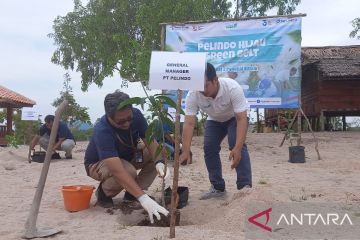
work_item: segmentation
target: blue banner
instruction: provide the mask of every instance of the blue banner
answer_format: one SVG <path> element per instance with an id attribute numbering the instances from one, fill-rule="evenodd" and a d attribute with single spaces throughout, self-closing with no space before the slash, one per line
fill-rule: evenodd
<path id="1" fill-rule="evenodd" d="M 277 18 L 255 19 L 237 21 L 219 22 L 178 25 L 166 25 L 166 51 L 199 52 L 207 52 L 207 61 L 213 64 L 216 68 L 218 77 L 224 77 L 231 78 L 238 82 L 242 87 L 249 103 L 252 108 L 298 108 L 300 96 L 301 66 L 301 17 L 281 17 Z"/>

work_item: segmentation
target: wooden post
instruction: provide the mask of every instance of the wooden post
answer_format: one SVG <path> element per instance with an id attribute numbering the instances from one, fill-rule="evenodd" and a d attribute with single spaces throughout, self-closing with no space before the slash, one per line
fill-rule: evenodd
<path id="1" fill-rule="evenodd" d="M 320 117 L 320 130 L 323 131 L 324 131 L 324 114 L 323 110 L 321 110 Z"/>
<path id="2" fill-rule="evenodd" d="M 278 108 L 277 111 L 277 126 L 278 124 L 277 132 L 280 133 L 280 124 L 281 126 L 280 113 Z"/>
<path id="3" fill-rule="evenodd" d="M 257 133 L 260 133 L 260 127 L 259 112 L 259 108 L 256 108 L 257 123 Z"/>
<path id="4" fill-rule="evenodd" d="M 284 136 L 279 146 L 280 147 L 282 146 L 285 140 L 287 135 L 288 135 L 293 124 L 296 118 L 298 113 L 299 113 L 299 108 L 294 115 L 292 120 L 291 121 L 289 125 L 288 123 L 288 126 L 287 130 L 284 135 Z"/>
<path id="5" fill-rule="evenodd" d="M 160 40 L 160 47 L 161 51 L 165 51 L 165 32 L 166 28 L 165 30 L 166 25 L 161 25 Z"/>
<path id="6" fill-rule="evenodd" d="M 7 127 L 6 134 L 9 135 L 13 134 L 12 133 L 12 129 L 13 113 L 13 109 L 12 107 L 8 107 L 7 110 L 7 125 L 6 123 Z"/>
<path id="7" fill-rule="evenodd" d="M 317 153 L 318 157 L 318 160 L 321 160 L 321 157 L 318 148 L 318 139 L 316 138 L 314 133 L 311 127 L 309 120 L 306 116 L 301 107 L 296 111 L 296 112 L 291 122 L 290 123 L 286 132 L 279 147 L 281 147 L 283 144 L 295 120 L 298 115 L 303 115 L 308 124 L 309 127 L 313 137 L 315 140 L 315 149 Z"/>
<path id="8" fill-rule="evenodd" d="M 160 25 L 161 28 L 160 33 L 160 47 L 161 51 L 164 51 L 165 45 L 165 36 L 164 38 L 165 31 L 165 27 L 164 25 Z M 161 193 L 161 203 L 164 208 L 165 206 L 165 178 L 162 178 Z M 165 160 L 165 167 L 164 172 L 166 173 L 168 167 L 168 163 L 167 160 Z M 165 91 L 163 90 L 161 92 L 163 95 Z M 163 109 L 163 105 L 161 105 L 162 110 Z M 162 144 L 164 144 L 165 141 L 164 140 Z M 166 159 L 168 158 L 164 158 Z M 163 136 L 164 138 L 164 135 Z"/>
<path id="9" fill-rule="evenodd" d="M 344 131 L 346 131 L 346 116 L 342 116 L 343 130 Z"/>
<path id="10" fill-rule="evenodd" d="M 39 237 L 43 237 L 53 235 L 60 232 L 62 230 L 48 229 L 40 229 L 42 230 L 36 228 L 36 223 L 41 201 L 44 188 L 51 160 L 51 157 L 57 133 L 61 115 L 65 108 L 67 104 L 67 100 L 64 100 L 57 109 L 51 131 L 49 142 L 46 153 L 39 181 L 36 190 L 34 198 L 31 207 L 28 218 L 25 224 L 25 233 L 23 237 L 24 238 L 30 239 Z"/>
<path id="11" fill-rule="evenodd" d="M 310 130 L 312 128 L 315 132 L 316 130 L 316 123 L 315 125 L 316 121 L 316 118 L 315 117 L 311 117 L 311 123 Z"/>
<path id="12" fill-rule="evenodd" d="M 176 201 L 177 195 L 178 184 L 179 172 L 179 161 L 180 143 L 179 145 L 180 139 L 180 114 L 181 104 L 182 94 L 182 90 L 177 90 L 177 100 L 176 111 L 175 132 L 175 143 L 174 164 L 174 170 L 173 183 L 171 199 L 171 207 L 170 212 L 171 210 L 170 229 L 170 238 L 175 238 L 176 213 L 177 207 Z"/>
<path id="13" fill-rule="evenodd" d="M 308 124 L 313 137 L 315 141 L 315 149 L 317 153 L 318 157 L 318 160 L 321 160 L 321 158 L 318 148 L 318 140 L 315 136 L 315 135 L 311 127 L 309 120 L 301 108 L 300 109 L 301 113 L 304 117 Z"/>
<path id="14" fill-rule="evenodd" d="M 300 146 L 301 140 L 302 123 L 301 121 L 302 117 L 299 110 L 296 112 L 298 112 L 297 117 L 297 127 L 298 135 L 297 142 L 297 146 Z"/>

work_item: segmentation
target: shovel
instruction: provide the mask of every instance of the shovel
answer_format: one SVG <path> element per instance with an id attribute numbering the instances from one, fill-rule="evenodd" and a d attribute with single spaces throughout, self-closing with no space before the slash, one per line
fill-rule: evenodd
<path id="1" fill-rule="evenodd" d="M 42 196 L 45 185 L 46 180 L 50 164 L 52 152 L 52 149 L 54 145 L 57 132 L 59 125 L 60 117 L 65 108 L 67 104 L 67 100 L 64 100 L 57 109 L 55 115 L 54 122 L 51 131 L 50 138 L 43 166 L 38 184 L 32 204 L 28 218 L 25 224 L 25 232 L 22 238 L 29 239 L 35 238 L 46 237 L 57 234 L 62 231 L 58 229 L 44 228 L 39 229 L 36 227 L 36 223 Z"/>

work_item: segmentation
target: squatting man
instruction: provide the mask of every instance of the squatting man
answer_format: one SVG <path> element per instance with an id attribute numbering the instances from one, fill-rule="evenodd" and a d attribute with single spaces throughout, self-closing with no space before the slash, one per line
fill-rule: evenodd
<path id="1" fill-rule="evenodd" d="M 100 182 L 96 192 L 97 200 L 97 204 L 105 208 L 113 207 L 113 202 L 112 198 L 125 189 L 123 201 L 138 203 L 148 212 L 151 224 L 153 221 L 153 214 L 160 220 L 160 213 L 167 216 L 169 212 L 146 194 L 144 191 L 152 184 L 157 175 L 161 177 L 169 177 L 170 173 L 168 167 L 166 173 L 164 162 L 161 158 L 161 154 L 155 158 L 158 143 L 154 140 L 153 142 L 146 142 L 145 137 L 145 133 L 148 125 L 141 111 L 129 104 L 119 109 L 119 105 L 130 98 L 126 93 L 120 91 L 116 91 L 107 95 L 104 100 L 105 114 L 97 124 L 94 129 L 94 133 L 86 149 L 84 163 L 87 174 L 92 178 Z M 136 170 L 140 170 L 139 174 Z"/>
<path id="2" fill-rule="evenodd" d="M 66 123 L 60 121 L 59 124 L 57 133 L 54 145 L 52 151 L 52 159 L 56 159 L 61 158 L 59 154 L 55 151 L 58 150 L 65 151 L 65 159 L 72 159 L 72 151 L 75 146 L 75 141 L 73 136 L 71 132 Z M 45 122 L 39 129 L 38 133 L 32 140 L 29 146 L 29 150 L 34 150 L 35 145 L 39 143 L 43 149 L 47 150 L 49 142 L 50 136 L 54 121 L 55 117 L 54 115 L 47 115 L 45 118 Z"/>

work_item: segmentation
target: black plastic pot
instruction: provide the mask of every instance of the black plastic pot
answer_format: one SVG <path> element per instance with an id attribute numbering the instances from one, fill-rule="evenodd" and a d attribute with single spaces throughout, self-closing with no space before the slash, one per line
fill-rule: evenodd
<path id="1" fill-rule="evenodd" d="M 46 153 L 45 151 L 37 151 L 33 152 L 33 153 L 31 157 L 31 160 L 34 162 L 43 163 L 45 159 Z"/>
<path id="2" fill-rule="evenodd" d="M 180 209 L 186 206 L 187 204 L 189 195 L 189 191 L 188 187 L 180 186 L 179 186 L 177 190 L 177 192 L 179 196 L 179 200 L 178 204 L 177 209 Z M 169 186 L 164 192 L 165 197 L 165 204 L 167 205 L 171 203 L 171 200 L 172 190 Z"/>
<path id="3" fill-rule="evenodd" d="M 305 153 L 304 151 L 305 147 L 301 146 L 292 146 L 290 147 L 289 148 L 289 162 L 294 163 L 305 163 Z"/>

